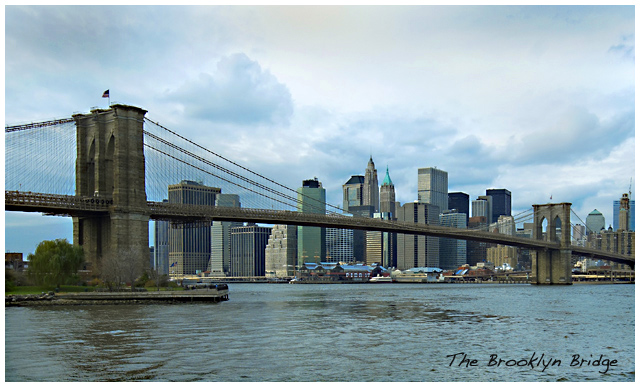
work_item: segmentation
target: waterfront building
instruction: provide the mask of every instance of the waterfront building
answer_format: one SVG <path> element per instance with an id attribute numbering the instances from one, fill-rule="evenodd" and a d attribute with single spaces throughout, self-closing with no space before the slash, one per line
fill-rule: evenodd
<path id="1" fill-rule="evenodd" d="M 380 213 L 391 213 L 391 219 L 396 219 L 396 201 L 395 188 L 393 183 L 390 177 L 388 168 L 387 166 L 386 174 L 380 187 L 379 197 L 380 199 Z"/>
<path id="2" fill-rule="evenodd" d="M 160 275 L 169 275 L 169 221 L 155 220 L 154 223 L 154 256 L 152 268 Z M 168 202 L 168 200 L 164 198 L 163 202 Z"/>
<path id="3" fill-rule="evenodd" d="M 232 277 L 238 277 L 265 276 L 265 251 L 272 228 L 259 226 L 252 224 L 247 225 L 231 228 L 231 254 L 230 271 Z"/>
<path id="4" fill-rule="evenodd" d="M 320 227 L 298 226 L 298 264 L 299 266 L 306 262 L 320 262 L 326 258 L 326 234 L 325 229 Z M 326 192 L 316 177 L 312 180 L 303 180 L 302 187 L 298 188 L 298 211 L 305 213 L 326 214 Z"/>
<path id="5" fill-rule="evenodd" d="M 491 223 L 495 223 L 501 215 L 511 216 L 511 192 L 506 189 L 487 189 L 485 195 L 492 198 L 491 215 L 489 222 Z"/>
<path id="6" fill-rule="evenodd" d="M 618 229 L 633 231 L 635 230 L 635 200 L 630 200 L 629 194 L 625 193 L 620 200 L 615 200 L 613 203 L 613 230 L 620 230 Z"/>
<path id="7" fill-rule="evenodd" d="M 363 195 L 362 204 L 364 205 L 373 206 L 375 212 L 380 212 L 380 202 L 378 184 L 377 171 L 374 163 L 371 156 L 365 171 L 364 179 L 363 184 Z"/>
<path id="8" fill-rule="evenodd" d="M 169 263 L 171 275 L 192 275 L 207 271 L 211 254 L 211 222 L 195 222 L 197 223 L 183 224 L 179 223 L 169 228 Z M 168 203 L 174 203 L 207 206 L 215 206 L 216 197 L 221 193 L 220 188 L 206 186 L 201 182 L 184 180 L 179 183 L 168 187 Z"/>
<path id="9" fill-rule="evenodd" d="M 295 268 L 297 261 L 297 227 L 289 225 L 280 225 L 278 224 L 273 227 L 265 249 L 265 276 L 279 278 L 295 276 Z"/>
<path id="10" fill-rule="evenodd" d="M 448 210 L 455 210 L 459 213 L 466 215 L 465 224 L 465 228 L 468 224 L 468 220 L 470 213 L 470 206 L 469 195 L 463 192 L 452 192 L 448 194 Z"/>
<path id="11" fill-rule="evenodd" d="M 404 270 L 416 267 L 440 267 L 439 254 L 439 238 L 429 236 L 419 235 L 397 234 L 397 269 Z M 439 218 L 440 210 L 438 206 L 427 203 L 414 202 L 404 204 L 398 213 L 398 221 L 437 225 L 439 224 Z"/>
<path id="12" fill-rule="evenodd" d="M 418 202 L 431 204 L 438 207 L 440 213 L 444 212 L 448 207 L 448 173 L 433 167 L 427 168 L 418 168 Z"/>
<path id="13" fill-rule="evenodd" d="M 588 235 L 593 233 L 598 234 L 605 229 L 605 219 L 602 213 L 595 209 L 587 216 L 585 223 L 586 223 L 586 230 Z"/>
<path id="14" fill-rule="evenodd" d="M 326 230 L 326 262 L 332 263 L 345 262 L 354 262 L 354 232 L 359 230 L 328 228 Z"/>
<path id="15" fill-rule="evenodd" d="M 231 249 L 231 228 L 242 226 L 243 222 L 213 221 L 211 227 L 211 255 L 209 267 L 210 275 L 216 277 L 226 276 L 230 273 Z M 216 199 L 216 206 L 221 207 L 233 207 L 237 208 L 241 207 L 240 199 L 238 195 L 234 194 L 219 194 Z"/>
<path id="16" fill-rule="evenodd" d="M 440 242 L 440 268 L 444 270 L 453 270 L 465 264 L 467 260 L 467 241 L 458 239 L 448 238 L 439 238 Z M 463 213 L 459 213 L 455 210 L 450 210 L 440 215 L 440 225 L 447 227 L 451 227 L 464 229 L 467 228 L 467 216 Z"/>

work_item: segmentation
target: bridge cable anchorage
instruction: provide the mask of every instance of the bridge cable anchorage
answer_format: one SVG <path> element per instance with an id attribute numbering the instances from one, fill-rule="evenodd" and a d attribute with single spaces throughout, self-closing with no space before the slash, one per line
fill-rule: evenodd
<path id="1" fill-rule="evenodd" d="M 187 142 L 208 153 L 244 170 L 284 189 L 296 193 L 296 201 L 298 201 L 297 196 L 299 195 L 306 198 L 306 199 L 314 201 L 324 205 L 326 207 L 334 208 L 342 213 L 348 212 L 337 206 L 324 202 L 319 201 L 316 199 L 303 194 L 299 193 L 295 190 L 266 177 L 243 166 L 236 163 L 231 160 L 212 151 L 194 142 L 163 126 L 158 123 L 151 120 L 145 117 L 145 120 L 161 128 L 179 138 Z"/>

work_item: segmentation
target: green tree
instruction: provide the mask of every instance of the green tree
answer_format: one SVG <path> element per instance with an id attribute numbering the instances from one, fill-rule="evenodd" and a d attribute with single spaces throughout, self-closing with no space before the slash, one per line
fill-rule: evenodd
<path id="1" fill-rule="evenodd" d="M 59 287 L 75 274 L 84 262 L 84 255 L 81 247 L 72 245 L 65 239 L 42 241 L 37 247 L 34 254 L 28 254 L 28 275 L 39 285 Z"/>

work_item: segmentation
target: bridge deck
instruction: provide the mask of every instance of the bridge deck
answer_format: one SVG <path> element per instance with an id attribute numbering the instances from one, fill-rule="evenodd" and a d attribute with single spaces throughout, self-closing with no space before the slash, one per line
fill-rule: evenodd
<path id="1" fill-rule="evenodd" d="M 282 224 L 364 230 L 451 238 L 500 244 L 538 250 L 553 249 L 558 250 L 562 247 L 557 243 L 518 237 L 482 231 L 368 218 L 333 215 L 313 214 L 298 212 L 242 208 L 205 206 L 152 202 L 147 202 L 147 208 L 138 209 L 147 214 L 151 219 L 181 222 L 218 221 L 243 221 L 270 224 Z M 119 209 L 110 200 L 75 196 L 59 195 L 13 191 L 5 191 L 5 210 L 14 211 L 40 212 L 59 215 L 86 216 L 90 214 L 115 212 Z M 595 259 L 602 259 L 635 266 L 635 258 L 615 253 L 575 246 L 570 246 L 571 251 Z"/>

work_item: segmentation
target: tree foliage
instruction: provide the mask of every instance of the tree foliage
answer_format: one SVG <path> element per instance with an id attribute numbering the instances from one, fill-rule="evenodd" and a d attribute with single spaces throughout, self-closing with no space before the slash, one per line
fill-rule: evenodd
<path id="1" fill-rule="evenodd" d="M 39 285 L 59 287 L 75 275 L 80 268 L 84 261 L 83 247 L 71 245 L 66 239 L 57 239 L 44 241 L 39 244 L 34 253 L 28 255 L 28 275 Z"/>
<path id="2" fill-rule="evenodd" d="M 122 284 L 129 283 L 133 291 L 135 287 L 135 281 L 144 271 L 141 256 L 132 248 L 127 248 L 116 253 L 112 252 L 104 257 L 101 266 L 101 278 L 108 287 L 112 290 L 121 288 Z"/>

